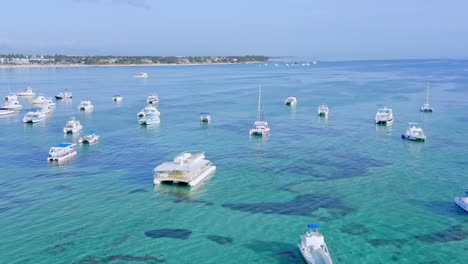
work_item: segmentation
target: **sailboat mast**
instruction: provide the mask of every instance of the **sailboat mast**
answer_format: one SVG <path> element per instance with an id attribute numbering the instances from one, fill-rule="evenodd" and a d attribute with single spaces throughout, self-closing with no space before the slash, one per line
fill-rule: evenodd
<path id="1" fill-rule="evenodd" d="M 259 86 L 259 93 L 258 104 L 257 117 L 257 121 L 260 121 L 261 113 L 261 86 Z"/>

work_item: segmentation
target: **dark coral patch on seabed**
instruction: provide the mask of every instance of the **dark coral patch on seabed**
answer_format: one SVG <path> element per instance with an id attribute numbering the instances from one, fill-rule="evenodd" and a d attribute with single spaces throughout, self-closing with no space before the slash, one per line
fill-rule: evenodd
<path id="1" fill-rule="evenodd" d="M 107 262 L 122 261 L 139 261 L 147 263 L 161 263 L 166 262 L 165 260 L 156 258 L 156 257 L 146 255 L 144 256 L 137 256 L 122 254 L 118 255 L 115 255 L 107 257 L 105 260 L 106 264 Z"/>
<path id="2" fill-rule="evenodd" d="M 208 235 L 207 238 L 208 239 L 218 244 L 223 245 L 227 244 L 231 244 L 233 243 L 233 239 L 230 237 L 221 236 L 217 235 Z"/>
<path id="3" fill-rule="evenodd" d="M 459 241 L 464 240 L 468 238 L 468 230 L 464 230 L 462 225 L 457 225 L 441 231 L 434 233 L 424 235 L 416 236 L 416 239 L 428 243 L 444 243 L 454 241 Z"/>
<path id="4" fill-rule="evenodd" d="M 129 194 L 140 193 L 149 192 L 145 189 L 141 188 L 133 190 L 129 192 L 127 193 Z"/>
<path id="5" fill-rule="evenodd" d="M 155 230 L 151 230 L 144 232 L 145 236 L 156 239 L 157 238 L 171 238 L 184 240 L 187 239 L 191 236 L 192 232 L 191 230 L 183 229 L 157 229 Z"/>

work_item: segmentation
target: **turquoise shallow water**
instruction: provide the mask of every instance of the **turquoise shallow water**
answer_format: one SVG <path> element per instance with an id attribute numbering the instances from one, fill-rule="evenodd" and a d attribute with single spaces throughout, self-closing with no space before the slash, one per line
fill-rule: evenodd
<path id="1" fill-rule="evenodd" d="M 465 263 L 468 256 L 468 215 L 454 205 L 453 198 L 468 188 L 467 162 L 468 146 L 468 60 L 422 60 L 417 61 L 325 62 L 309 68 L 280 66 L 236 65 L 169 67 L 100 67 L 78 68 L 4 69 L 0 71 L 0 90 L 2 95 L 31 86 L 38 92 L 51 96 L 67 88 L 75 94 L 72 102 L 58 102 L 56 109 L 45 122 L 31 126 L 22 124 L 21 119 L 30 105 L 25 98 L 21 100 L 26 108 L 16 115 L 0 119 L 0 161 L 0 263 L 303 263 L 296 245 L 307 223 L 319 223 L 335 263 Z M 202 149 L 217 168 L 217 172 L 201 186 L 191 189 L 174 186 L 152 187 L 152 168 L 187 149 Z M 78 148 L 78 156 L 66 165 L 57 166 L 46 163 L 47 152 L 52 145 L 78 139 L 63 135 L 61 130 L 72 113 L 88 129 L 95 129 L 101 136 L 100 144 Z M 138 125 L 136 113 L 144 107 L 146 96 L 155 91 L 160 95 L 161 125 L 145 128 Z M 263 87 L 264 114 L 273 132 L 267 140 L 249 139 L 248 132 L 256 116 L 257 90 L 260 83 Z M 428 137 L 425 143 L 405 142 L 400 137 L 410 120 L 420 122 Z M 375 127 L 373 120 L 377 107 L 386 105 L 393 107 L 396 121 L 391 128 Z M 423 114 L 418 111 L 424 100 L 426 79 L 431 83 L 431 103 L 436 111 L 431 114 Z M 91 114 L 79 113 L 76 108 L 80 98 L 90 98 L 96 107 Z M 316 106 L 327 102 L 331 112 L 329 120 L 317 119 Z M 200 111 L 211 111 L 213 122 L 207 126 L 200 126 L 198 115 Z M 283 106 L 283 100 L 290 95 L 298 96 L 298 105 L 293 109 Z M 148 80 L 135 79 L 131 76 L 142 70 L 152 75 Z M 124 96 L 123 104 L 114 104 L 110 99 L 116 93 Z"/>

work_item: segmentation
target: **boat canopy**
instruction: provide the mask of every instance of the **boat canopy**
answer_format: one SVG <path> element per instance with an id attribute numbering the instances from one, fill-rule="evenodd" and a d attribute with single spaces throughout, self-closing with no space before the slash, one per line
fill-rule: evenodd
<path id="1" fill-rule="evenodd" d="M 58 147 L 63 148 L 68 147 L 74 145 L 71 143 L 62 143 L 55 146 Z"/>
<path id="2" fill-rule="evenodd" d="M 209 112 L 201 112 L 200 115 L 209 115 Z"/>
<path id="3" fill-rule="evenodd" d="M 319 225 L 317 224 L 308 224 L 308 226 L 307 224 L 308 228 L 312 229 L 317 228 L 319 228 Z"/>
<path id="4" fill-rule="evenodd" d="M 464 192 L 466 193 L 464 194 L 468 195 L 468 190 Z"/>
<path id="5" fill-rule="evenodd" d="M 42 108 L 38 107 L 34 107 L 36 108 L 32 108 L 32 111 L 42 111 Z"/>

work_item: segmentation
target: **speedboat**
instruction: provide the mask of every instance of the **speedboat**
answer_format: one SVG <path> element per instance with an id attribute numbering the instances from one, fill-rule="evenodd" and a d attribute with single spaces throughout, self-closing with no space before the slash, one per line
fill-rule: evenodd
<path id="1" fill-rule="evenodd" d="M 64 90 L 66 91 L 60 93 L 57 95 L 55 95 L 55 99 L 59 100 L 64 99 L 72 99 L 72 93 L 67 90 Z"/>
<path id="2" fill-rule="evenodd" d="M 321 105 L 317 108 L 317 112 L 319 116 L 324 117 L 328 117 L 329 113 L 329 109 L 327 105 L 321 104 L 323 105 Z"/>
<path id="3" fill-rule="evenodd" d="M 147 100 L 147 104 L 156 105 L 159 103 L 159 98 L 157 94 L 153 94 L 149 96 L 148 96 Z"/>
<path id="4" fill-rule="evenodd" d="M 375 117 L 375 122 L 376 124 L 391 125 L 393 122 L 393 113 L 392 109 L 385 107 L 378 109 L 378 110 Z"/>
<path id="5" fill-rule="evenodd" d="M 47 160 L 50 162 L 56 161 L 59 162 L 74 156 L 77 154 L 76 147 L 75 149 L 76 144 L 68 143 L 63 143 L 55 146 L 50 149 L 49 154 Z"/>
<path id="6" fill-rule="evenodd" d="M 23 118 L 23 122 L 26 123 L 36 123 L 42 121 L 46 119 L 46 114 L 44 113 L 42 108 L 33 108 L 32 111 L 27 113 Z"/>
<path id="7" fill-rule="evenodd" d="M 22 108 L 22 105 L 16 100 L 10 100 L 6 101 L 3 105 L 2 108 L 6 108 L 14 110 L 18 110 Z"/>
<path id="8" fill-rule="evenodd" d="M 426 137 L 418 123 L 409 123 L 409 127 L 406 132 L 406 133 L 402 135 L 402 139 L 405 139 L 413 141 L 425 141 L 426 139 Z"/>
<path id="9" fill-rule="evenodd" d="M 86 100 L 82 100 L 79 105 L 78 108 L 81 111 L 93 111 L 93 106 L 91 102 L 92 101 Z"/>
<path id="10" fill-rule="evenodd" d="M 14 110 L 10 109 L 11 108 L 0 107 L 0 116 L 4 116 L 9 115 L 14 113 Z"/>
<path id="11" fill-rule="evenodd" d="M 79 143 L 84 144 L 94 144 L 98 142 L 100 138 L 100 136 L 94 133 L 97 131 L 93 130 L 87 130 L 89 131 L 85 131 L 81 137 L 80 136 Z"/>
<path id="12" fill-rule="evenodd" d="M 287 97 L 284 102 L 286 104 L 284 105 L 291 106 L 295 106 L 297 103 L 297 98 L 293 96 L 289 96 L 291 97 Z"/>
<path id="13" fill-rule="evenodd" d="M 459 197 L 455 197 L 455 203 L 465 211 L 468 213 L 468 196 L 457 196 Z M 465 194 L 468 195 L 468 191 L 465 191 Z"/>
<path id="14" fill-rule="evenodd" d="M 113 101 L 116 102 L 122 102 L 123 98 L 121 95 L 114 95 L 112 98 Z"/>
<path id="15" fill-rule="evenodd" d="M 314 224 L 309 224 L 308 229 L 300 238 L 300 243 L 298 246 L 304 258 L 308 264 L 332 264 L 332 260 L 326 244 L 324 237 L 318 230 L 318 225 Z"/>
<path id="16" fill-rule="evenodd" d="M 53 98 L 47 98 L 45 102 L 44 101 L 43 105 L 48 105 L 50 107 L 55 107 L 56 105 L 56 103 L 51 99 Z"/>
<path id="17" fill-rule="evenodd" d="M 261 118 L 261 87 L 259 87 L 258 109 L 257 112 L 257 119 L 254 123 L 254 127 L 253 128 L 249 130 L 249 135 L 254 135 L 265 136 L 270 134 L 270 129 L 267 121 L 262 121 Z"/>
<path id="18" fill-rule="evenodd" d="M 37 105 L 41 105 L 48 99 L 45 97 L 46 96 L 40 95 L 38 96 L 32 100 L 32 104 Z"/>
<path id="19" fill-rule="evenodd" d="M 207 112 L 203 112 L 201 113 L 200 114 L 200 121 L 203 122 L 209 122 L 211 121 L 211 117 L 209 113 Z"/>
<path id="20" fill-rule="evenodd" d="M 68 122 L 67 120 L 67 122 L 64 128 L 63 127 L 63 131 L 65 134 L 72 133 L 76 133 L 82 130 L 83 128 L 80 122 L 73 117 L 72 116 Z"/>
<path id="21" fill-rule="evenodd" d="M 31 87 L 27 87 L 24 91 L 20 92 L 17 93 L 17 96 L 34 96 L 37 94 L 35 93 L 34 93 L 32 88 Z"/>
<path id="22" fill-rule="evenodd" d="M 428 97 L 429 99 L 429 85 L 430 84 L 426 83 L 426 99 L 425 103 L 421 106 L 420 111 L 423 112 L 433 112 L 433 108 L 429 105 Z"/>
<path id="23" fill-rule="evenodd" d="M 138 112 L 137 116 L 140 118 L 145 116 L 145 114 L 147 114 L 151 113 L 157 115 L 159 118 L 160 116 L 160 112 L 155 107 L 151 105 L 148 105 L 144 108 L 139 112 Z"/>
<path id="24" fill-rule="evenodd" d="M 194 186 L 200 183 L 204 179 L 216 171 L 216 167 L 210 161 L 205 159 L 204 152 L 198 151 L 186 151 L 176 156 L 172 162 L 165 162 L 154 168 L 154 172 L 155 172 L 153 181 L 155 185 L 162 183 L 179 183 L 186 184 L 190 186 Z"/>
<path id="25" fill-rule="evenodd" d="M 12 93 L 8 94 L 10 95 L 5 96 L 5 101 L 18 101 L 18 97 L 16 94 Z"/>
<path id="26" fill-rule="evenodd" d="M 160 123 L 160 119 L 157 114 L 151 113 L 147 113 L 149 114 L 145 114 L 139 121 L 140 125 L 150 125 Z"/>
<path id="27" fill-rule="evenodd" d="M 140 72 L 142 73 L 139 73 L 133 76 L 133 77 L 138 78 L 148 78 L 149 76 L 149 74 L 144 72 Z"/>

